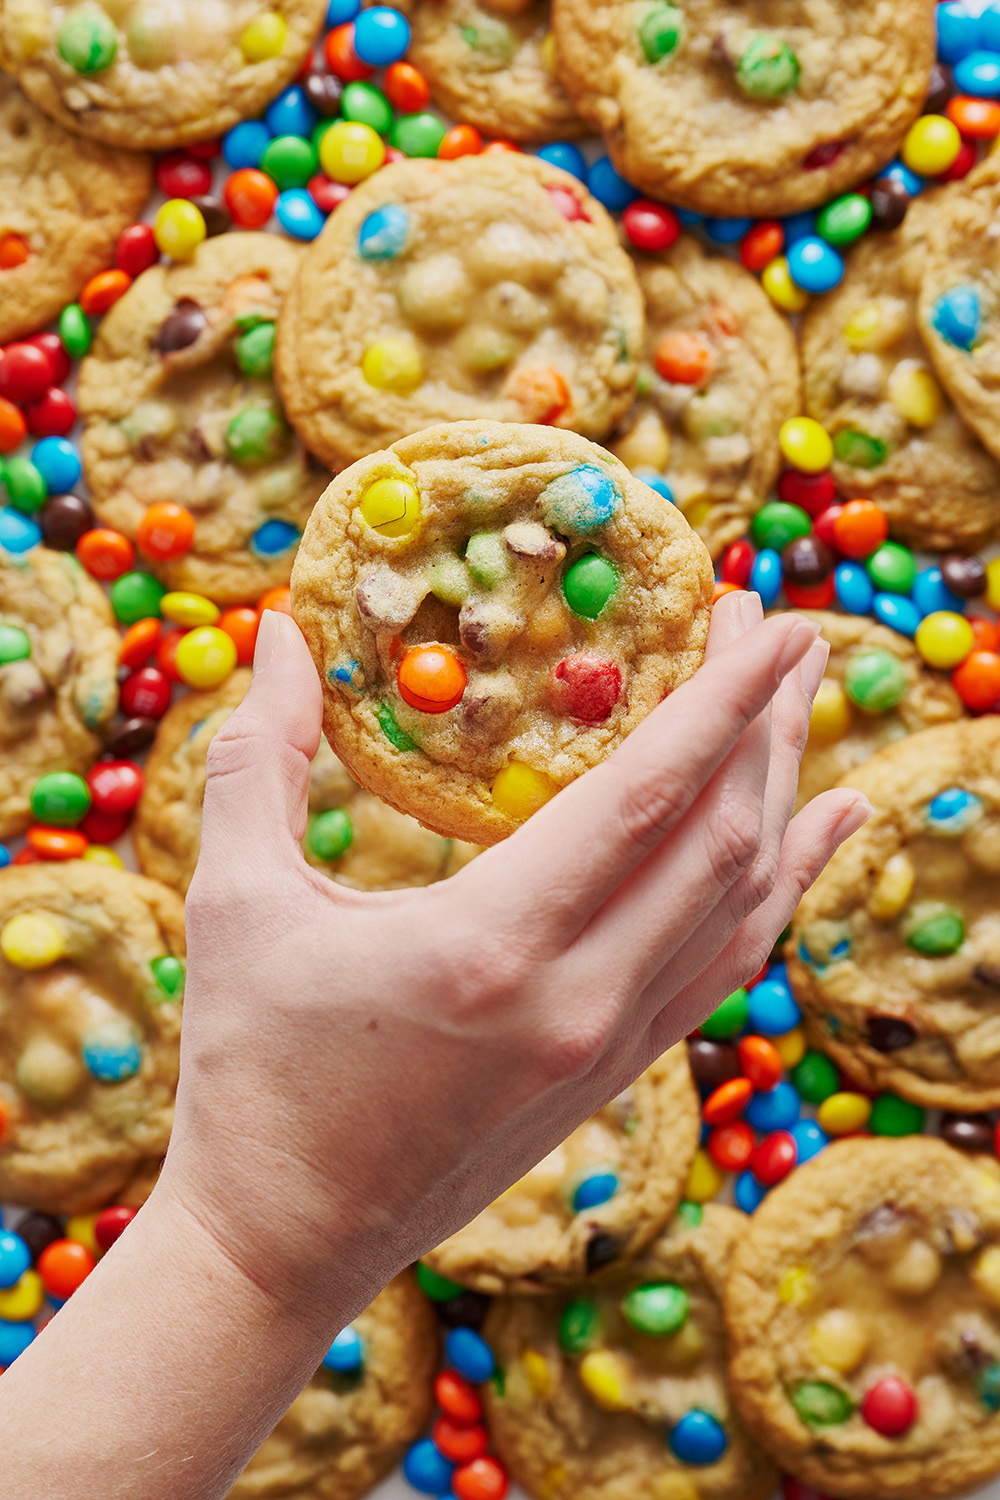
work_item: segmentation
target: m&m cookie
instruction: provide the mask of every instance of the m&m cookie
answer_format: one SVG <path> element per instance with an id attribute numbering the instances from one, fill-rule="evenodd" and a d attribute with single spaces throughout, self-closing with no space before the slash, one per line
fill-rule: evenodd
<path id="1" fill-rule="evenodd" d="M 634 1258 L 669 1219 L 681 1197 L 698 1146 L 699 1104 L 688 1066 L 686 1043 L 666 1051 L 632 1086 L 584 1124 L 467 1225 L 424 1258 L 434 1272 L 485 1294 L 547 1290 L 580 1282 Z"/>
<path id="2" fill-rule="evenodd" d="M 741 1418 L 785 1469 L 822 1492 L 866 1500 L 919 1500 L 963 1494 L 991 1477 L 1000 1465 L 1000 1187 L 995 1162 L 982 1164 L 934 1139 L 917 1136 L 904 1140 L 854 1140 L 834 1143 L 774 1190 L 746 1223 L 738 1240 L 726 1291 L 725 1312 L 731 1347 L 730 1378 Z"/>
<path id="3" fill-rule="evenodd" d="M 504 837 L 567 783 L 601 760 L 670 692 L 698 668 L 707 636 L 712 579 L 707 551 L 680 514 L 607 452 L 576 435 L 537 426 L 468 421 L 425 430 L 359 462 L 338 476 L 314 510 L 296 559 L 292 582 L 292 612 L 305 634 L 324 687 L 326 736 L 348 768 L 368 789 L 445 835 L 490 844 Z"/>
<path id="4" fill-rule="evenodd" d="M 308 819 L 303 849 L 309 863 L 342 884 L 365 890 L 385 890 L 430 884 L 455 872 L 478 852 L 473 846 L 439 836 L 385 804 L 359 787 L 323 740 L 310 772 Z M 243 697 L 250 680 L 249 670 L 236 670 L 224 685 L 215 690 L 191 693 L 173 705 L 162 720 L 145 768 L 143 795 L 138 806 L 134 831 L 136 850 L 142 871 L 186 894 L 199 855 L 208 748 L 214 736 Z"/>
<path id="5" fill-rule="evenodd" d="M 183 905 L 173 890 L 133 873 L 80 859 L 0 870 L 0 1191 L 4 1199 L 48 1213 L 83 1213 L 99 1207 L 143 1181 L 147 1192 L 170 1136 L 178 1072 L 181 1011 L 185 974 Z"/>
<path id="6" fill-rule="evenodd" d="M 169 0 L 110 0 L 80 5 L 57 0 L 5 0 L 0 6 L 0 64 L 48 114 L 74 131 L 111 144 L 135 148 L 163 149 L 212 137 L 262 108 L 295 76 L 317 35 L 327 0 Z"/>
<path id="7" fill-rule="evenodd" d="M 241 603 L 287 581 L 301 531 L 329 476 L 309 456 L 285 417 L 272 377 L 277 318 L 300 261 L 301 247 L 275 236 L 235 231 L 206 241 L 188 263 L 147 269 L 109 312 L 80 371 L 79 404 L 84 423 L 83 461 L 98 518 L 136 541 L 149 566 L 170 588 L 207 594 L 215 603 Z"/>
<path id="8" fill-rule="evenodd" d="M 432 423 L 462 419 L 549 423 L 599 439 L 624 413 L 633 398 L 643 332 L 642 298 L 632 265 L 609 215 L 577 179 L 538 158 L 510 152 L 444 161 L 416 159 L 383 168 L 353 190 L 309 249 L 281 317 L 275 365 L 286 410 L 308 446 L 336 469 Z"/>
<path id="9" fill-rule="evenodd" d="M 72 557 L 37 545 L 20 557 L 0 551 L 0 838 L 23 831 L 33 819 L 48 822 L 73 822 L 87 813 L 91 798 L 80 778 L 98 757 L 103 734 L 116 709 L 119 640 L 107 598 Z M 52 774 L 76 783 L 83 800 L 74 817 L 53 816 L 44 787 L 36 791 L 39 782 Z"/>
<path id="10" fill-rule="evenodd" d="M 487 1411 L 498 1452 L 533 1500 L 613 1500 L 624 1495 L 649 1495 L 671 1500 L 765 1500 L 774 1493 L 777 1474 L 736 1413 L 727 1377 L 727 1342 L 721 1303 L 729 1262 L 746 1225 L 741 1215 L 726 1206 L 687 1204 L 640 1258 L 593 1288 L 581 1285 L 556 1297 L 499 1299 L 489 1313 L 484 1330 L 506 1375 L 502 1387 L 486 1390 Z"/>
<path id="11" fill-rule="evenodd" d="M 1000 1023 L 1000 774 L 1000 719 L 994 716 L 928 728 L 878 752 L 846 780 L 869 796 L 876 814 L 838 851 L 797 908 L 787 948 L 788 972 L 814 1044 L 830 1054 L 851 1080 L 873 1090 L 888 1089 L 915 1103 L 964 1111 L 984 1110 L 1000 1104 L 1000 1056 L 995 1040 Z"/>

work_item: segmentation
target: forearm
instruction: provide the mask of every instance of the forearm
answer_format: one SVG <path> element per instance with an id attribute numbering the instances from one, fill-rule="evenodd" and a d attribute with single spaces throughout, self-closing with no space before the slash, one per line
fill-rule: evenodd
<path id="1" fill-rule="evenodd" d="M 253 1285 L 194 1218 L 166 1192 L 154 1197 L 62 1311 L 0 1380 L 0 1440 L 4 1449 L 4 1500 L 38 1500 L 38 1496 L 73 1496 L 75 1500 L 212 1500 L 225 1495 L 248 1459 L 317 1368 L 335 1333 L 356 1313 L 356 1294 L 339 1319 L 334 1286 L 310 1313 L 280 1308 L 273 1296 Z M 338 1264 L 338 1247 L 331 1247 L 331 1267 Z"/>

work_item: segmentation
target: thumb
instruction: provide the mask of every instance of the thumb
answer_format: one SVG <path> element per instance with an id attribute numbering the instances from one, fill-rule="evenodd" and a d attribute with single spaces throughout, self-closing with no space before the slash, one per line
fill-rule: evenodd
<path id="1" fill-rule="evenodd" d="M 316 669 L 303 636 L 289 615 L 265 609 L 257 635 L 252 680 L 244 699 L 212 740 L 208 754 L 200 864 L 221 869 L 225 865 L 271 862 L 280 857 L 298 859 L 307 815 L 309 769 L 320 740 L 323 696 Z"/>

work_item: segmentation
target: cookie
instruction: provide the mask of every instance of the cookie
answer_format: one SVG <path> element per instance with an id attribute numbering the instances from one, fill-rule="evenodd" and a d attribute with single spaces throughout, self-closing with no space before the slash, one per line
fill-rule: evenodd
<path id="1" fill-rule="evenodd" d="M 781 461 L 778 436 L 781 425 L 800 411 L 799 364 L 794 333 L 751 274 L 735 261 L 707 256 L 692 238 L 685 236 L 660 257 L 636 256 L 636 265 L 646 304 L 647 328 L 645 358 L 639 374 L 640 396 L 610 447 L 640 477 L 651 471 L 662 477 L 675 501 L 714 555 L 746 532 L 750 519 L 772 489 Z"/>
<path id="2" fill-rule="evenodd" d="M 848 777 L 881 748 L 917 731 L 962 718 L 965 711 L 946 673 L 929 668 L 909 639 L 865 617 L 801 609 L 803 615 L 818 625 L 831 652 L 824 676 L 817 693 L 799 775 L 798 806 Z"/>
<path id="3" fill-rule="evenodd" d="M 0 1196 L 47 1213 L 84 1213 L 116 1200 L 138 1176 L 148 1177 L 167 1149 L 178 1071 L 185 949 L 182 902 L 172 890 L 126 870 L 75 860 L 64 863 L 44 862 L 0 870 L 0 1142 Z"/>
<path id="4" fill-rule="evenodd" d="M 50 116 L 77 133 L 114 145 L 160 150 L 213 137 L 260 110 L 296 76 L 317 34 L 326 9 L 326 0 L 175 0 L 101 0 L 85 5 L 48 0 L 0 0 L 0 65 L 16 77 L 27 94 Z"/>
<path id="5" fill-rule="evenodd" d="M 452 874 L 479 852 L 471 846 L 439 837 L 359 788 L 323 740 L 311 767 L 309 797 L 309 819 L 303 849 L 310 864 L 340 883 L 360 890 L 385 890 L 427 885 Z M 142 871 L 186 895 L 199 855 L 207 753 L 212 738 L 243 697 L 251 677 L 249 669 L 239 669 L 220 688 L 188 694 L 170 707 L 161 722 L 145 768 L 144 788 L 133 827 L 137 855 Z"/>
<path id="6" fill-rule="evenodd" d="M 1000 719 L 988 717 L 929 728 L 877 753 L 847 780 L 870 798 L 876 815 L 838 851 L 798 906 L 788 944 L 788 971 L 796 997 L 804 1010 L 811 1040 L 834 1058 L 853 1082 L 871 1090 L 888 1089 L 919 1104 L 966 1111 L 1000 1106 L 1000 926 L 996 914 L 1000 891 Z"/>
<path id="7" fill-rule="evenodd" d="M 783 1467 L 824 1493 L 867 1500 L 925 1500 L 963 1493 L 1000 1471 L 1000 1192 L 994 1162 L 981 1165 L 929 1136 L 904 1139 L 861 1139 L 834 1143 L 774 1190 L 746 1223 L 738 1240 L 726 1291 L 725 1310 L 731 1348 L 731 1385 L 742 1420 Z"/>
<path id="8" fill-rule="evenodd" d="M 117 675 L 120 641 L 106 597 L 71 555 L 39 547 L 16 557 L 0 550 L 0 839 L 22 832 L 32 820 L 29 794 L 41 776 L 55 771 L 86 772 L 100 753 L 102 733 L 116 710 L 118 699 Z"/>
<path id="9" fill-rule="evenodd" d="M 580 115 L 605 136 L 615 168 L 643 192 L 709 215 L 782 215 L 823 203 L 859 182 L 891 159 L 923 104 L 934 57 L 934 5 L 928 0 L 908 0 L 891 7 L 878 0 L 861 0 L 850 7 L 786 0 L 779 8 L 767 0 L 688 0 L 683 6 L 627 0 L 554 0 L 553 23 L 560 74 Z"/>
<path id="10" fill-rule="evenodd" d="M 110 150 L 72 135 L 32 104 L 11 80 L 0 73 L 0 238 L 0 345 L 33 333 L 54 318 L 67 303 L 73 302 L 89 278 L 112 264 L 118 236 L 139 214 L 149 194 L 152 178 L 150 160 L 138 153 Z"/>
<path id="11" fill-rule="evenodd" d="M 892 533 L 911 545 L 935 549 L 980 547 L 1000 522 L 1000 467 L 966 425 L 937 380 L 917 325 L 917 302 L 929 231 L 949 201 L 947 193 L 932 193 L 913 200 L 901 227 L 895 233 L 870 235 L 850 252 L 844 282 L 834 291 L 813 303 L 803 320 L 801 337 L 806 411 L 828 429 L 834 444 L 833 476 L 841 495 L 874 499 L 886 514 Z"/>
<path id="12" fill-rule="evenodd" d="M 400 6 L 410 17 L 412 30 L 408 58 L 426 78 L 437 102 L 453 117 L 495 137 L 529 143 L 543 143 L 580 136 L 585 129 L 556 73 L 549 0 L 415 0 Z"/>
<path id="13" fill-rule="evenodd" d="M 919 298 L 919 327 L 939 374 L 958 409 L 994 457 L 1000 458 L 1000 397 L 997 392 L 1000 367 L 1000 257 L 997 246 L 1000 205 L 1000 160 L 991 155 L 944 198 L 929 231 Z"/>
<path id="14" fill-rule="evenodd" d="M 629 1500 L 640 1495 L 662 1500 L 769 1500 L 778 1479 L 774 1468 L 744 1430 L 734 1410 L 726 1379 L 727 1346 L 721 1303 L 727 1268 L 746 1221 L 735 1210 L 718 1204 L 689 1205 L 634 1264 L 622 1268 L 597 1288 L 580 1288 L 557 1297 L 502 1299 L 493 1304 L 483 1330 L 505 1374 L 503 1385 L 483 1389 L 494 1445 L 516 1479 L 534 1500 Z"/>
<path id="15" fill-rule="evenodd" d="M 665 695 L 693 673 L 703 658 L 713 586 L 708 554 L 682 517 L 608 453 L 576 435 L 538 426 L 466 422 L 427 429 L 353 466 L 335 479 L 311 516 L 292 572 L 292 611 L 309 644 L 324 687 L 324 730 L 336 752 L 363 786 L 443 834 L 489 845 L 508 835 L 557 790 L 603 759 Z"/>
<path id="16" fill-rule="evenodd" d="M 177 558 L 148 560 L 151 568 L 172 588 L 202 592 L 223 605 L 243 602 L 288 581 L 295 549 L 307 517 L 330 477 L 314 465 L 285 418 L 272 378 L 272 355 L 277 315 L 300 262 L 301 246 L 276 236 L 235 232 L 204 241 L 189 263 L 148 269 L 108 313 L 80 370 L 78 397 L 85 428 L 81 453 L 94 507 L 103 522 L 134 538 L 150 505 L 179 502 L 195 516 L 192 548 Z"/>
<path id="17" fill-rule="evenodd" d="M 626 1091 L 583 1125 L 465 1227 L 424 1258 L 429 1266 L 441 1275 L 484 1294 L 540 1292 L 581 1282 L 592 1274 L 633 1258 L 667 1222 L 681 1198 L 699 1140 L 699 1102 L 688 1067 L 686 1043 L 666 1052 Z"/>
<path id="18" fill-rule="evenodd" d="M 227 1500 L 357 1500 L 389 1472 L 429 1420 L 432 1404 L 432 1386 L 438 1351 L 437 1327 L 431 1306 L 417 1288 L 411 1270 L 400 1274 L 338 1337 L 325 1362 L 258 1451 L 230 1492 Z"/>
<path id="19" fill-rule="evenodd" d="M 309 447 L 336 470 L 422 427 L 453 419 L 546 422 L 600 438 L 623 416 L 633 396 L 643 333 L 642 299 L 634 271 L 607 213 L 576 179 L 535 157 L 508 153 L 443 161 L 415 159 L 387 167 L 353 190 L 309 248 L 279 323 L 275 366 L 288 415 Z"/>

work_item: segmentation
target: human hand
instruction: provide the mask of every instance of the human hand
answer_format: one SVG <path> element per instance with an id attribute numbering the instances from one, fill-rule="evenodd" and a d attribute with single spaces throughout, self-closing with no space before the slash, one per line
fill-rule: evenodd
<path id="1" fill-rule="evenodd" d="M 302 857 L 309 763 L 320 740 L 321 690 L 309 652 L 289 617 L 264 614 L 251 689 L 211 745 L 200 860 L 187 902 L 189 965 L 176 1123 L 159 1193 L 184 1205 L 258 1286 L 316 1318 L 335 1263 L 338 1311 L 362 1307 L 397 1270 L 463 1224 L 760 968 L 806 887 L 869 810 L 864 798 L 849 789 L 825 793 L 789 823 L 810 709 L 828 654 L 813 625 L 790 614 L 763 623 L 756 595 L 728 594 L 716 605 L 704 668 L 652 714 L 607 761 L 561 792 L 519 831 L 446 882 L 426 888 L 365 895 L 336 885 L 309 868 Z"/>

